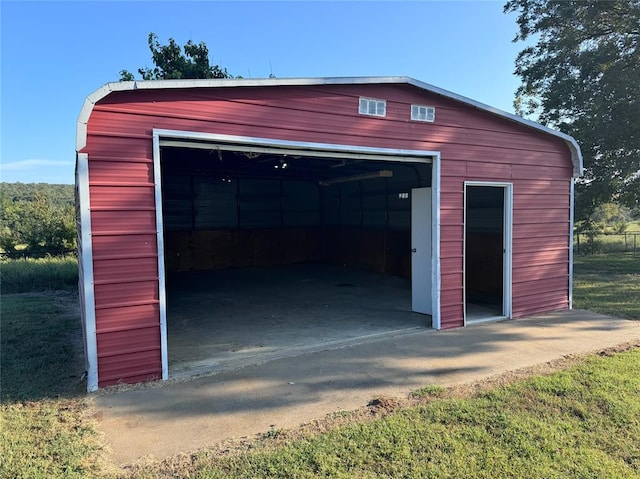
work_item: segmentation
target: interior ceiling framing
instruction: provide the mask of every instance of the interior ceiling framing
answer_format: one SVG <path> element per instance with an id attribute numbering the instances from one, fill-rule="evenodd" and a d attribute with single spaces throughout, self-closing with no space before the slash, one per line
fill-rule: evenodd
<path id="1" fill-rule="evenodd" d="M 424 166 L 431 162 L 429 157 L 421 158 L 421 162 L 415 161 L 391 161 L 389 156 L 377 155 L 350 154 L 341 152 L 316 152 L 312 155 L 306 151 L 302 154 L 294 150 L 283 152 L 271 152 L 267 148 L 253 147 L 249 148 L 244 144 L 231 150 L 198 143 L 186 145 L 182 141 L 180 146 L 165 144 L 160 148 L 164 173 L 174 175 L 187 175 L 210 176 L 232 179 L 252 178 L 303 181 L 318 183 L 337 181 L 346 178 L 372 174 L 388 175 L 387 171 L 395 171 L 408 168 L 414 172 L 419 183 L 424 182 Z"/>

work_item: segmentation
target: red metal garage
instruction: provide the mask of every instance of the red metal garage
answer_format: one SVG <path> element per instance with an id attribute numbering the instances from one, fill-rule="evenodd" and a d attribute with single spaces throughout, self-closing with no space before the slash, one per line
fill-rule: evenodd
<path id="1" fill-rule="evenodd" d="M 317 260 L 355 265 L 412 279 L 412 311 L 431 315 L 434 329 L 461 327 L 474 320 L 513 318 L 571 307 L 572 270 L 573 182 L 582 172 L 582 155 L 573 137 L 407 77 L 367 78 L 151 81 L 110 83 L 88 96 L 78 119 L 76 181 L 79 218 L 80 287 L 89 391 L 120 382 L 130 383 L 168 378 L 167 349 L 166 274 L 167 270 L 206 269 Z M 493 312 L 481 314 L 487 304 Z"/>

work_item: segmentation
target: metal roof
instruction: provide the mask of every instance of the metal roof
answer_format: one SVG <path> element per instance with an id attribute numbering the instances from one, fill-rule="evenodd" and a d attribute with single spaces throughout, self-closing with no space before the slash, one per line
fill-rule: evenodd
<path id="1" fill-rule="evenodd" d="M 106 84 L 92 93 L 87 97 L 78 118 L 77 127 L 76 148 L 78 152 L 86 146 L 87 132 L 87 123 L 95 104 L 113 92 L 149 89 L 170 89 L 236 87 L 312 86 L 323 85 L 346 85 L 385 84 L 408 84 L 429 92 L 448 98 L 553 136 L 560 138 L 565 141 L 571 153 L 573 168 L 573 177 L 580 177 L 583 173 L 583 161 L 580 147 L 573 137 L 540 124 L 435 86 L 406 76 L 388 76 L 386 77 L 339 77 L 317 78 L 280 78 L 258 79 L 215 79 L 134 81 L 112 82 Z"/>

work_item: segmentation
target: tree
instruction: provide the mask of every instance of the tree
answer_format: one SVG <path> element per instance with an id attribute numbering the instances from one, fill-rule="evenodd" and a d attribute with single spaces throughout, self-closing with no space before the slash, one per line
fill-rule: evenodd
<path id="1" fill-rule="evenodd" d="M 18 247 L 31 254 L 52 254 L 76 248 L 76 224 L 72 185 L 54 185 L 10 183 L 2 183 L 3 190 L 0 194 L 0 250 L 10 253 L 15 252 Z M 35 190 L 41 188 L 42 192 Z"/>
<path id="2" fill-rule="evenodd" d="M 631 219 L 631 212 L 623 206 L 613 203 L 603 203 L 595 208 L 594 212 L 590 217 L 591 222 L 595 224 L 601 232 L 607 232 L 611 230 L 615 233 L 624 233 Z"/>
<path id="3" fill-rule="evenodd" d="M 4 198 L 0 198 L 0 249 L 5 252 L 13 252 L 21 240 L 17 231 L 17 225 L 19 222 L 21 216 L 19 208 L 13 201 L 3 197 Z"/>
<path id="4" fill-rule="evenodd" d="M 170 37 L 167 45 L 161 45 L 156 34 L 152 32 L 147 39 L 152 55 L 152 60 L 155 65 L 153 69 L 147 67 L 137 69 L 143 80 L 193 79 L 222 78 L 232 78 L 225 68 L 210 64 L 208 48 L 204 42 L 196 44 L 189 40 L 184 46 L 184 55 L 180 46 Z M 131 81 L 135 79 L 133 74 L 126 70 L 120 70 L 120 81 Z"/>
<path id="5" fill-rule="evenodd" d="M 57 207 L 47 198 L 38 194 L 33 200 L 24 204 L 22 211 L 22 217 L 18 230 L 21 240 L 26 246 L 27 251 L 37 253 L 48 253 L 74 249 L 76 245 L 76 227 L 74 210 L 73 206 Z"/>
<path id="6" fill-rule="evenodd" d="M 561 1 L 539 0 L 509 0 L 504 7 L 505 13 L 518 12 L 519 32 L 513 42 L 534 39 L 535 45 L 524 48 L 516 58 L 515 73 L 521 77 L 522 83 L 516 93 L 515 107 L 518 114 L 533 116 L 538 121 L 573 136 L 582 147 L 585 169 L 584 178 L 577 182 L 576 199 L 576 216 L 583 219 L 590 215 L 598 205 L 614 201 L 632 208 L 638 208 L 640 196 L 640 0 L 571 0 Z"/>

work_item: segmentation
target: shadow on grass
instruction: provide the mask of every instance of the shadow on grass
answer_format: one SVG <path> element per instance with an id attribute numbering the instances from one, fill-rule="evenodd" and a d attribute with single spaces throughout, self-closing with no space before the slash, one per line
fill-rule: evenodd
<path id="1" fill-rule="evenodd" d="M 85 369 L 77 291 L 54 291 L 50 292 L 2 295 L 0 303 L 2 333 L 0 340 L 0 363 L 3 371 L 0 377 L 0 398 L 3 403 L 19 401 L 33 401 L 45 398 L 73 397 L 84 393 L 83 373 Z"/>

